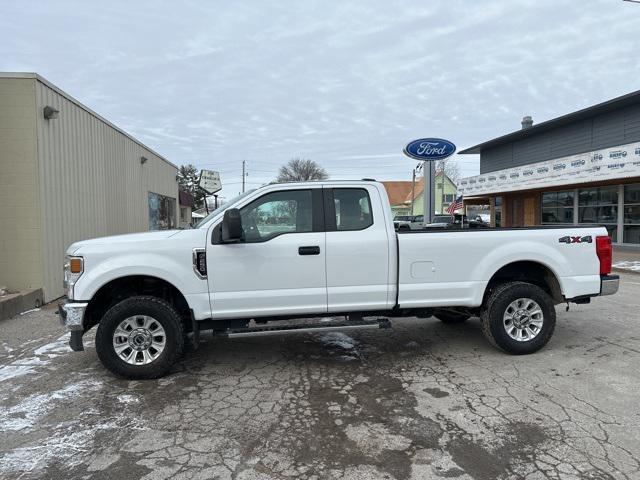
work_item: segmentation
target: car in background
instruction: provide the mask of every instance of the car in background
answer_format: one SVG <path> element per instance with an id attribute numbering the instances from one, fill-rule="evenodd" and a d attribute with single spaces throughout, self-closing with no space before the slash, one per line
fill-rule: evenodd
<path id="1" fill-rule="evenodd" d="M 473 217 L 473 219 L 469 219 L 466 215 L 456 214 L 454 216 L 438 214 L 434 216 L 433 221 L 425 226 L 427 228 L 472 228 L 470 229 L 479 228 L 487 228 L 491 225 L 483 221 L 482 217 L 478 216 Z"/>
<path id="2" fill-rule="evenodd" d="M 424 216 L 422 215 L 396 215 L 393 221 L 395 230 L 417 230 L 423 228 Z"/>

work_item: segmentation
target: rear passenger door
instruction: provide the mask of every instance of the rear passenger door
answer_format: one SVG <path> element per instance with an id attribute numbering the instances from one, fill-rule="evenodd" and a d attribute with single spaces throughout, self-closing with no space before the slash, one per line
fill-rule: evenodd
<path id="1" fill-rule="evenodd" d="M 360 185 L 351 187 L 327 187 L 323 188 L 326 237 L 326 263 L 328 307 L 328 312 L 336 312 L 360 310 L 374 310 L 387 308 L 389 288 L 389 239 L 380 195 L 374 187 Z"/>

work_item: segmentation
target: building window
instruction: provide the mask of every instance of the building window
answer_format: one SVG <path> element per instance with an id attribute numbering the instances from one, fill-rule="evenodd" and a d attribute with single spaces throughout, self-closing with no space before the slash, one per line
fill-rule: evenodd
<path id="1" fill-rule="evenodd" d="M 501 227 L 502 225 L 502 198 L 502 196 L 495 197 L 494 215 L 494 219 L 495 227 Z"/>
<path id="2" fill-rule="evenodd" d="M 605 187 L 585 189 L 579 191 L 579 223 L 594 224 L 602 225 L 606 227 L 613 242 L 617 242 L 618 186 Z"/>
<path id="3" fill-rule="evenodd" d="M 574 212 L 574 191 L 569 190 L 565 191 L 548 192 L 542 193 L 541 200 L 542 209 L 541 216 L 542 224 L 572 224 Z"/>
<path id="4" fill-rule="evenodd" d="M 624 190 L 624 228 L 623 243 L 640 244 L 640 184 L 634 184 L 632 185 L 625 185 Z"/>
<path id="5" fill-rule="evenodd" d="M 455 194 L 445 194 L 444 197 L 444 202 L 450 204 L 455 200 L 454 195 Z"/>
<path id="6" fill-rule="evenodd" d="M 148 195 L 149 217 L 149 230 L 160 230 L 175 229 L 177 225 L 176 222 L 176 199 L 151 192 L 149 192 Z"/>

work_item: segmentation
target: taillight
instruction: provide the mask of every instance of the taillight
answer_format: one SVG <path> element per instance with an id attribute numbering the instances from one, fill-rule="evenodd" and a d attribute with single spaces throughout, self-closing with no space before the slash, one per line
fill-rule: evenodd
<path id="1" fill-rule="evenodd" d="M 600 265 L 600 275 L 607 275 L 611 272 L 612 264 L 612 244 L 610 236 L 596 236 L 596 252 L 599 259 Z"/>

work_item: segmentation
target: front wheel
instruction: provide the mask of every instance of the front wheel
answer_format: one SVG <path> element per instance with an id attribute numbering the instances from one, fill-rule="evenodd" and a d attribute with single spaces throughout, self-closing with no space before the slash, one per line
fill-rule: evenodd
<path id="1" fill-rule="evenodd" d="M 168 371 L 182 353 L 184 345 L 184 335 L 182 322 L 178 313 L 172 305 L 160 298 L 148 296 L 135 296 L 124 300 L 108 310 L 98 325 L 95 341 L 98 356 L 103 364 L 113 373 L 119 376 L 131 379 L 148 379 L 161 377 Z"/>
<path id="2" fill-rule="evenodd" d="M 498 286 L 489 296 L 481 316 L 483 333 L 490 343 L 511 354 L 527 354 L 536 352 L 549 342 L 554 330 L 556 321 L 554 303 L 549 294 L 536 285 L 523 282 L 510 282 Z"/>

